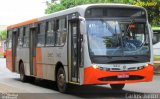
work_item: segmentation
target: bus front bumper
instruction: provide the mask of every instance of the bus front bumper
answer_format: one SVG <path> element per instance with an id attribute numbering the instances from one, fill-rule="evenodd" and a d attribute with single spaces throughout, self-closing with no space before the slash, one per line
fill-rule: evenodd
<path id="1" fill-rule="evenodd" d="M 84 69 L 84 84 L 123 84 L 132 83 L 143 82 L 147 82 L 152 81 L 153 75 L 153 66 L 151 65 L 148 66 L 140 70 L 130 71 L 125 71 L 121 72 L 123 71 L 118 72 L 108 71 L 101 70 L 97 68 L 98 69 L 93 68 L 93 66 L 88 67 Z"/>

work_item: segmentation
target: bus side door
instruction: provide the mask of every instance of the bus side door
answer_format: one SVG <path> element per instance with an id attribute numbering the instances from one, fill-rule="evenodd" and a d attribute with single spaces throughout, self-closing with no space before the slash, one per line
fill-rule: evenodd
<path id="1" fill-rule="evenodd" d="M 80 45 L 80 38 L 79 40 L 80 36 L 79 24 L 79 20 L 75 19 L 77 20 L 73 20 L 69 21 L 69 33 L 68 46 L 69 52 L 68 57 L 69 63 L 68 61 L 69 65 L 69 82 L 73 82 L 78 83 L 80 82 L 79 77 L 79 73 L 80 59 L 81 59 L 80 56 L 80 48 L 81 50 Z"/>
<path id="2" fill-rule="evenodd" d="M 29 49 L 30 47 L 29 52 L 29 59 L 30 67 L 30 71 L 31 75 L 37 76 L 36 75 L 36 28 L 30 28 L 30 36 L 29 40 L 30 38 L 29 42 L 30 40 L 29 45 L 30 46 Z"/>
<path id="3" fill-rule="evenodd" d="M 19 33 L 18 35 L 19 31 L 20 30 L 16 29 L 13 31 L 12 38 L 12 71 L 14 72 L 15 71 L 16 61 L 17 51 L 18 39 Z"/>

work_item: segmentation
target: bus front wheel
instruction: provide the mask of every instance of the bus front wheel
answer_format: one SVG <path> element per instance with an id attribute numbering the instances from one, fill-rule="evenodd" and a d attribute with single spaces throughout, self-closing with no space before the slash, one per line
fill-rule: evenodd
<path id="1" fill-rule="evenodd" d="M 115 90 L 122 90 L 124 88 L 125 84 L 110 84 L 111 88 Z"/>
<path id="2" fill-rule="evenodd" d="M 66 82 L 66 78 L 64 69 L 61 67 L 60 67 L 57 72 L 56 78 L 58 90 L 63 93 L 66 92 L 67 85 Z"/>

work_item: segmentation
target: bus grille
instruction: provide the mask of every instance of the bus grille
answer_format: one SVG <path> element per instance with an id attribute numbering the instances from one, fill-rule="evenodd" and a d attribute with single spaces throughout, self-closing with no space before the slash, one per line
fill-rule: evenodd
<path id="1" fill-rule="evenodd" d="M 104 81 L 119 81 L 132 80 L 140 80 L 145 78 L 143 76 L 131 75 L 130 74 L 129 78 L 119 78 L 116 76 L 112 76 L 100 78 L 97 80 Z"/>

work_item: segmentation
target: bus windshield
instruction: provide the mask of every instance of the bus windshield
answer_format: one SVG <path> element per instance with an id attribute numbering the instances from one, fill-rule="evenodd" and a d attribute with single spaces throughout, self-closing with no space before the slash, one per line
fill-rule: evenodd
<path id="1" fill-rule="evenodd" d="M 148 55 L 149 51 L 149 35 L 147 27 L 145 22 L 140 22 L 122 21 L 98 19 L 94 20 L 87 20 L 87 27 L 88 43 L 90 55 L 95 56 L 123 56 L 140 55 Z"/>

